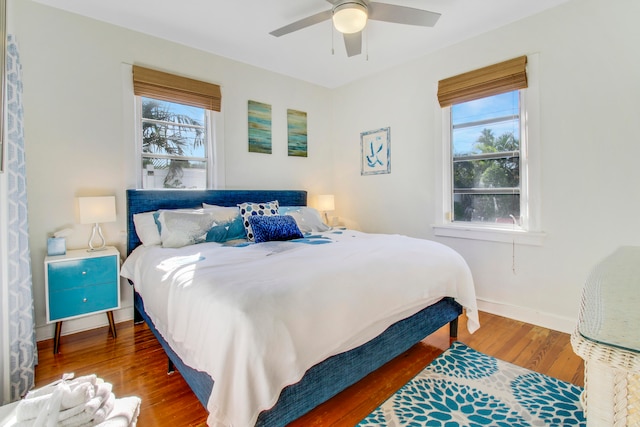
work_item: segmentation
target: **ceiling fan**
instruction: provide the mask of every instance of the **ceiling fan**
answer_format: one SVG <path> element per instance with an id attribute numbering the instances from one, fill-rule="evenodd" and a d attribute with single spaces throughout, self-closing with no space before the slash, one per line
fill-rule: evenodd
<path id="1" fill-rule="evenodd" d="M 362 31 L 366 25 L 368 19 L 396 23 L 429 27 L 433 27 L 441 15 L 440 13 L 396 5 L 365 0 L 325 0 L 333 6 L 331 10 L 327 10 L 302 19 L 270 32 L 274 36 L 279 37 L 316 24 L 329 19 L 333 19 L 333 25 L 343 36 L 348 57 L 359 55 L 362 50 Z"/>

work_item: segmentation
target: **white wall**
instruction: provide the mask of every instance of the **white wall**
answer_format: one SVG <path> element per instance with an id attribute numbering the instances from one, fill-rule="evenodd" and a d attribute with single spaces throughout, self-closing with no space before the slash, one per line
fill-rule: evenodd
<path id="1" fill-rule="evenodd" d="M 221 140 L 226 158 L 224 179 L 228 188 L 306 189 L 311 196 L 330 191 L 332 170 L 330 139 L 331 119 L 331 95 L 326 89 L 152 37 L 57 10 L 26 0 L 14 1 L 14 13 L 10 16 L 16 34 L 23 66 L 26 153 L 28 169 L 29 224 L 38 340 L 53 336 L 53 325 L 46 325 L 43 262 L 48 234 L 65 226 L 72 227 L 74 232 L 67 242 L 67 248 L 86 247 L 91 227 L 76 224 L 76 197 L 88 195 L 116 195 L 118 223 L 102 225 L 108 242 L 125 252 L 125 189 L 134 186 L 132 96 L 129 76 L 124 72 L 130 64 L 137 64 L 220 84 L 223 95 L 223 115 Z M 268 155 L 247 152 L 247 103 L 250 99 L 272 104 L 273 154 Z M 286 108 L 308 112 L 308 158 L 287 157 Z M 106 316 L 100 315 L 63 323 L 63 333 L 106 324 Z M 122 283 L 123 309 L 116 313 L 116 321 L 132 317 L 131 288 Z"/>
<path id="2" fill-rule="evenodd" d="M 336 205 L 344 222 L 372 232 L 395 232 L 435 239 L 431 225 L 439 208 L 436 196 L 442 185 L 441 166 L 441 112 L 436 100 L 437 83 L 440 79 L 525 54 L 539 53 L 541 187 L 542 227 L 547 236 L 542 246 L 515 246 L 516 273 L 512 273 L 512 245 L 507 244 L 448 238 L 437 239 L 458 250 L 471 266 L 481 307 L 486 310 L 568 332 L 574 329 L 582 286 L 592 266 L 620 245 L 640 244 L 640 199 L 638 195 L 640 146 L 637 125 L 640 114 L 640 57 L 638 53 L 640 3 L 635 0 L 575 0 L 554 9 L 426 56 L 416 61 L 334 91 L 334 125 L 336 149 L 334 155 Z M 391 175 L 359 176 L 359 132 L 391 126 Z"/>

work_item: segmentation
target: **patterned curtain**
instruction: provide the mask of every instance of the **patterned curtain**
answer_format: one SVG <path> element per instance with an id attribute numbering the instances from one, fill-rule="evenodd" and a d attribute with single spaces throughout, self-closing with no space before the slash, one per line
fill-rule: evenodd
<path id="1" fill-rule="evenodd" d="M 34 385 L 35 367 L 37 363 L 37 349 L 35 335 L 33 294 L 28 236 L 25 150 L 24 146 L 21 68 L 18 53 L 18 48 L 13 36 L 9 35 L 7 42 L 6 68 L 7 72 L 7 112 L 6 116 L 7 144 L 5 171 L 7 175 L 7 198 L 8 210 L 7 215 L 8 301 L 9 311 L 3 321 L 9 322 L 10 396 L 11 401 L 19 400 Z"/>

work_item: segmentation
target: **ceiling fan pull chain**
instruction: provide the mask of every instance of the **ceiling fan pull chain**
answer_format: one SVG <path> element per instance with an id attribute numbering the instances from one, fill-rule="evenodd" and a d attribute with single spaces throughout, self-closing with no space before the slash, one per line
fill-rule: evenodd
<path id="1" fill-rule="evenodd" d="M 369 59 L 369 55 L 368 48 L 369 44 L 368 29 L 365 28 L 365 32 L 366 46 L 365 45 L 366 53 L 366 60 L 368 63 Z"/>
<path id="2" fill-rule="evenodd" d="M 334 45 L 334 29 L 333 25 L 330 26 L 331 36 L 331 54 L 333 55 L 335 54 Z"/>

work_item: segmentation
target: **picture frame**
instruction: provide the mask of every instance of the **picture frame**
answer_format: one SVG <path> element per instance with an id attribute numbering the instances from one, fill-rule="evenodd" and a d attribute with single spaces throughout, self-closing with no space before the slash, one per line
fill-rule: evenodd
<path id="1" fill-rule="evenodd" d="M 267 154 L 272 154 L 272 108 L 270 104 L 263 103 L 258 101 L 248 100 L 248 152 Z"/>
<path id="2" fill-rule="evenodd" d="M 391 171 L 390 156 L 390 127 L 386 127 L 361 133 L 360 137 L 361 141 L 361 175 L 366 175 L 389 174 Z"/>
<path id="3" fill-rule="evenodd" d="M 297 157 L 307 157 L 308 153 L 307 118 L 307 113 L 305 112 L 291 109 L 287 109 L 287 129 L 288 151 L 288 156 Z"/>

